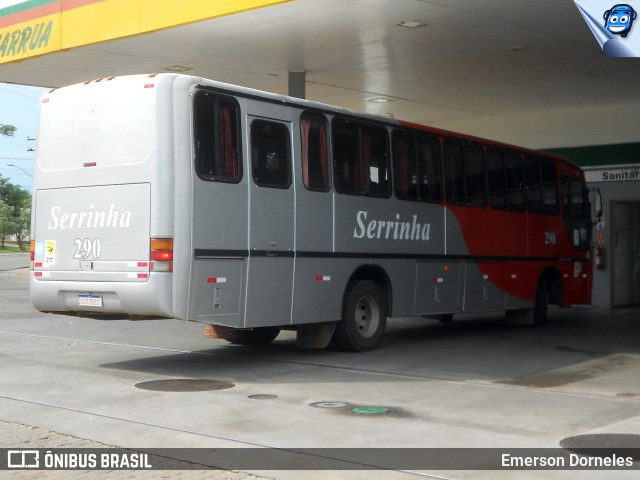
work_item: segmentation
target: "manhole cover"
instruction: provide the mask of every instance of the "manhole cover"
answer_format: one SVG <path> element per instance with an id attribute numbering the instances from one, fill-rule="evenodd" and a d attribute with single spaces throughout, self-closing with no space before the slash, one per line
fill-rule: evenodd
<path id="1" fill-rule="evenodd" d="M 345 408 L 349 405 L 347 403 L 335 401 L 321 401 L 319 402 L 315 402 L 310 404 L 310 406 L 318 408 Z"/>
<path id="2" fill-rule="evenodd" d="M 621 449 L 625 450 L 624 455 L 633 457 L 634 462 L 640 461 L 640 435 L 634 434 L 587 434 L 563 439 L 559 444 L 564 448 L 571 451 L 589 456 L 609 456 L 614 453 L 618 453 Z"/>
<path id="3" fill-rule="evenodd" d="M 168 379 L 166 380 L 158 380 L 142 382 L 135 385 L 136 388 L 152 391 L 167 392 L 196 392 L 222 390 L 232 388 L 236 385 L 227 381 L 195 379 Z"/>
<path id="4" fill-rule="evenodd" d="M 262 400 L 275 399 L 279 397 L 277 395 L 269 394 L 253 394 L 255 395 L 250 395 L 249 398 L 256 400 Z"/>
<path id="5" fill-rule="evenodd" d="M 382 415 L 386 414 L 391 413 L 391 409 L 386 407 L 366 406 L 362 406 L 360 407 L 356 407 L 350 410 L 352 413 L 360 415 Z"/>

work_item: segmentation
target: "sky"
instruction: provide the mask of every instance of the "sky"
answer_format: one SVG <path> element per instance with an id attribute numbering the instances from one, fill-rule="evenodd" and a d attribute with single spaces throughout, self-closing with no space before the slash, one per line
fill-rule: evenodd
<path id="1" fill-rule="evenodd" d="M 16 130 L 13 137 L 0 136 L 0 175 L 10 179 L 11 183 L 18 185 L 31 192 L 32 184 L 33 161 L 36 147 L 36 137 L 40 97 L 47 89 L 17 85 L 6 84 L 0 83 L 0 124 L 9 124 L 15 126 Z"/>

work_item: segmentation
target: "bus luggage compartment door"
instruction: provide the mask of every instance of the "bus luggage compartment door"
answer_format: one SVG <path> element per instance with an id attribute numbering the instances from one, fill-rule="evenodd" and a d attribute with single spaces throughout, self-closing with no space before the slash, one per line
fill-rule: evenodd
<path id="1" fill-rule="evenodd" d="M 506 262 L 465 262 L 464 291 L 464 303 L 463 310 L 468 312 L 481 311 L 501 310 L 505 308 L 505 292 L 498 285 L 505 285 L 506 269 Z"/>
<path id="2" fill-rule="evenodd" d="M 192 310 L 194 319 L 199 322 L 221 324 L 227 326 L 240 327 L 240 315 L 241 293 L 243 281 L 244 259 L 195 259 L 195 282 L 193 292 L 193 303 Z"/>
<path id="3" fill-rule="evenodd" d="M 459 306 L 460 300 L 460 264 L 452 262 L 418 262 L 416 266 L 416 295 L 415 314 L 452 313 L 460 310 Z"/>

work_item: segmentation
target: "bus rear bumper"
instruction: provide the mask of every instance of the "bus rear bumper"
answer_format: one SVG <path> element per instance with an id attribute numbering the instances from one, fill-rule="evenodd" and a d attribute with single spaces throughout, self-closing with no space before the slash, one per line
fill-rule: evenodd
<path id="1" fill-rule="evenodd" d="M 173 317 L 171 288 L 172 284 L 172 273 L 151 273 L 147 281 L 143 283 L 68 281 L 42 281 L 32 277 L 30 281 L 30 295 L 33 306 L 40 311 L 62 313 L 66 312 L 98 317 L 102 315 L 121 314 L 129 316 Z"/>

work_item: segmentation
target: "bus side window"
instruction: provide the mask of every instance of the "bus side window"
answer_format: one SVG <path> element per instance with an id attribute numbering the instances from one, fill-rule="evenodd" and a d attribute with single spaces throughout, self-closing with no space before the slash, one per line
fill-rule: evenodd
<path id="1" fill-rule="evenodd" d="M 364 195 L 379 197 L 386 197 L 390 196 L 391 184 L 388 139 L 388 134 L 386 128 L 363 125 L 361 127 L 361 154 L 363 177 L 364 182 L 363 191 Z"/>
<path id="2" fill-rule="evenodd" d="M 590 222 L 586 187 L 582 181 L 578 178 L 570 178 L 564 175 L 561 180 L 561 186 L 564 224 L 571 243 L 576 249 L 585 251 L 590 248 L 589 241 L 589 232 Z"/>
<path id="3" fill-rule="evenodd" d="M 525 174 L 527 189 L 527 205 L 530 213 L 538 214 L 542 214 L 542 197 L 540 177 L 540 167 L 538 162 L 534 159 L 528 158 L 525 162 Z"/>
<path id="4" fill-rule="evenodd" d="M 303 113 L 300 120 L 301 130 L 302 160 L 303 181 L 306 188 L 310 190 L 327 192 L 330 188 L 327 139 L 327 125 L 325 117 L 319 114 Z"/>
<path id="5" fill-rule="evenodd" d="M 542 212 L 547 215 L 559 215 L 558 184 L 556 166 L 555 162 L 550 160 L 542 159 L 540 164 L 541 168 L 542 198 Z"/>
<path id="6" fill-rule="evenodd" d="M 359 146 L 359 129 L 357 123 L 351 121 L 335 118 L 332 123 L 332 134 L 334 170 L 334 178 L 336 189 L 339 193 L 355 195 L 361 194 L 361 179 L 362 175 L 360 163 Z"/>
<path id="7" fill-rule="evenodd" d="M 504 210 L 507 208 L 507 193 L 506 172 L 504 167 L 503 156 L 500 152 L 489 151 L 487 155 L 487 165 L 489 189 L 489 195 L 490 205 L 492 208 Z"/>
<path id="8" fill-rule="evenodd" d="M 421 201 L 438 202 L 442 201 L 442 182 L 441 178 L 442 170 L 441 152 L 440 143 L 435 139 L 419 136 L 417 140 L 417 157 L 419 197 Z"/>
<path id="9" fill-rule="evenodd" d="M 419 200 L 419 195 L 418 180 L 419 176 L 416 159 L 415 134 L 400 130 L 394 130 L 392 137 L 395 192 L 397 198 L 404 200 Z"/>
<path id="10" fill-rule="evenodd" d="M 466 205 L 477 207 L 482 207 L 486 206 L 486 190 L 485 169 L 484 154 L 481 148 L 475 147 L 468 147 L 464 149 L 465 165 L 465 175 Z"/>
<path id="11" fill-rule="evenodd" d="M 445 177 L 445 182 L 446 194 L 448 202 L 452 204 L 464 204 L 465 200 L 464 173 L 463 153 L 461 145 L 451 144 L 445 144 L 444 151 Z"/>
<path id="12" fill-rule="evenodd" d="M 264 120 L 254 120 L 251 125 L 251 152 L 252 174 L 255 183 L 259 186 L 277 188 L 288 188 L 291 183 L 291 176 L 289 146 L 290 144 L 288 128 L 283 124 Z"/>
<path id="13" fill-rule="evenodd" d="M 476 207 L 484 207 L 486 203 L 486 190 L 484 156 L 483 152 L 480 148 L 473 146 L 464 146 L 457 144 L 445 144 L 445 177 L 448 203 Z"/>
<path id="14" fill-rule="evenodd" d="M 506 153 L 504 157 L 505 170 L 507 185 L 507 209 L 511 211 L 524 211 L 526 207 L 525 202 L 525 197 L 523 175 L 522 161 L 519 155 L 510 153 Z"/>
<path id="15" fill-rule="evenodd" d="M 584 251 L 589 250 L 590 246 L 589 236 L 590 230 L 590 221 L 588 197 L 588 191 L 585 184 L 578 178 L 573 178 L 571 184 L 572 200 L 572 213 L 574 245 L 580 250 Z"/>
<path id="16" fill-rule="evenodd" d="M 363 124 L 345 119 L 335 118 L 332 123 L 333 158 L 334 164 L 334 178 L 336 189 L 339 193 L 354 195 L 363 195 L 379 197 L 386 197 L 390 196 L 391 186 L 388 136 L 386 128 Z"/>
<path id="17" fill-rule="evenodd" d="M 194 134 L 196 171 L 199 177 L 205 180 L 238 183 L 242 178 L 238 139 L 238 116 L 236 103 L 205 91 L 198 91 L 194 98 Z"/>
<path id="18" fill-rule="evenodd" d="M 392 138 L 394 157 L 394 178 L 396 195 L 399 199 L 416 201 L 433 202 L 438 202 L 442 201 L 441 160 L 440 145 L 437 139 L 415 134 L 401 130 L 394 130 Z"/>
<path id="19" fill-rule="evenodd" d="M 530 213 L 550 215 L 557 215 L 559 211 L 558 189 L 557 182 L 558 184 L 555 162 L 544 158 L 528 158 L 525 165 L 527 188 L 528 208 Z"/>

